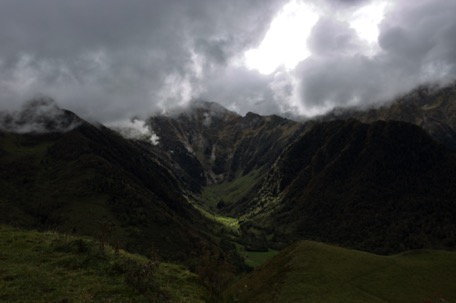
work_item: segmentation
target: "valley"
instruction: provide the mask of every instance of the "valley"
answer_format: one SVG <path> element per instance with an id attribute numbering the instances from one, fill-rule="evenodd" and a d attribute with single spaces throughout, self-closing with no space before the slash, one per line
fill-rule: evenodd
<path id="1" fill-rule="evenodd" d="M 380 108 L 335 111 L 312 120 L 296 121 L 277 116 L 262 116 L 252 113 L 241 116 L 213 102 L 197 101 L 187 107 L 149 117 L 143 123 L 149 133 L 139 138 L 124 137 L 121 131 L 85 121 L 72 112 L 57 108 L 52 100 L 43 99 L 30 103 L 19 120 L 3 115 L 0 131 L 0 234 L 3 249 L 0 255 L 0 301 L 13 302 L 33 301 L 29 295 L 41 293 L 39 302 L 130 302 L 282 302 L 455 302 L 456 294 L 453 286 L 456 279 L 456 155 L 454 151 L 456 124 L 456 91 L 453 85 L 445 88 L 420 88 Z M 129 270 L 151 270 L 141 281 L 130 281 Z M 53 117 L 34 115 L 33 111 L 42 106 L 53 109 Z M 31 118 L 40 131 L 23 131 L 29 123 Z M 145 265 L 160 258 L 160 265 L 150 268 Z"/>

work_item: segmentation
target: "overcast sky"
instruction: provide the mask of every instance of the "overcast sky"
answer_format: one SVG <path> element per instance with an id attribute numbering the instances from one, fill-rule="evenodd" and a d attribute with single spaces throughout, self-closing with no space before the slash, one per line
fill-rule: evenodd
<path id="1" fill-rule="evenodd" d="M 149 113 L 185 103 L 194 98 L 217 102 L 242 114 L 250 111 L 265 114 L 289 112 L 295 114 L 316 114 L 337 106 L 372 104 L 387 100 L 424 82 L 435 81 L 442 83 L 454 80 L 456 76 L 456 0 L 218 0 L 0 0 L 0 104 L 2 109 L 12 109 L 28 98 L 41 94 L 51 96 L 63 107 L 68 108 L 85 117 L 107 122 Z"/>

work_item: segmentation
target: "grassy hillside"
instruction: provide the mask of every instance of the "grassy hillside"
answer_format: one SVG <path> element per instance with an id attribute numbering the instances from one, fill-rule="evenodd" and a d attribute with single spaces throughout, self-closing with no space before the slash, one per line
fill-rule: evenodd
<path id="1" fill-rule="evenodd" d="M 257 169 L 244 176 L 239 176 L 231 181 L 226 181 L 222 183 L 215 184 L 204 187 L 201 196 L 201 200 L 204 206 L 210 210 L 214 211 L 218 211 L 240 200 L 243 196 L 249 192 L 255 184 L 262 177 L 261 173 Z"/>
<path id="2" fill-rule="evenodd" d="M 394 302 L 456 302 L 456 289 L 453 284 L 456 279 L 456 252 L 435 251 L 427 250 L 412 251 L 392 256 L 381 256 L 310 241 L 301 241 L 286 249 L 266 263 L 236 283 L 226 294 L 230 301 L 245 302 L 304 302 L 308 303 L 335 302 L 364 303 L 371 302 L 375 303 Z"/>
<path id="3" fill-rule="evenodd" d="M 92 239 L 65 235 L 49 232 L 44 233 L 32 231 L 23 231 L 4 226 L 0 226 L 0 289 L 0 302 L 138 302 L 206 302 L 208 295 L 205 288 L 201 285 L 197 276 L 182 266 L 166 263 L 155 263 L 146 257 L 130 254 L 120 250 L 117 255 L 112 248 L 107 246 L 102 254 L 99 243 Z"/>

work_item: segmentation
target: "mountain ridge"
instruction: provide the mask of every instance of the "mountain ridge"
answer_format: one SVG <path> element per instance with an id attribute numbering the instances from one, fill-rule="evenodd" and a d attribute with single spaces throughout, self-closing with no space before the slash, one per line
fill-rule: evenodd
<path id="1" fill-rule="evenodd" d="M 317 125 L 287 148 L 275 163 L 261 185 L 255 188 L 230 211 L 249 218 L 252 224 L 257 224 L 274 235 L 275 240 L 279 242 L 291 235 L 292 239 L 312 239 L 379 253 L 389 253 L 409 249 L 440 245 L 447 241 L 446 248 L 454 248 L 452 237 L 456 227 L 451 221 L 456 215 L 452 209 L 456 197 L 453 178 L 456 171 L 455 155 L 436 143 L 420 128 L 404 122 L 378 122 L 366 124 L 353 120 L 328 122 Z M 428 212 L 437 212 L 439 216 L 427 216 Z M 409 235 L 419 236 L 413 240 Z M 419 221 L 424 226 L 416 226 Z M 431 226 L 439 226 L 438 231 Z"/>
<path id="2" fill-rule="evenodd" d="M 162 140 L 161 147 L 166 152 L 172 151 L 172 158 L 189 173 L 203 186 L 209 184 L 232 180 L 237 173 L 244 175 L 271 162 L 274 155 L 268 154 L 285 145 L 284 133 L 296 131 L 301 127 L 299 123 L 276 116 L 263 117 L 250 113 L 243 117 L 227 110 L 220 110 L 220 106 L 214 106 L 214 103 L 204 103 L 200 101 L 195 107 L 191 107 L 190 113 L 171 116 L 152 116 L 146 122 Z M 254 151 L 251 147 L 260 141 L 266 141 L 270 146 L 278 145 L 273 149 L 265 149 L 260 152 Z M 214 107 L 218 110 L 214 113 L 210 110 Z"/>
<path id="3" fill-rule="evenodd" d="M 318 121 L 324 121 L 340 119 L 348 119 L 353 118 L 367 123 L 379 120 L 385 121 L 390 120 L 402 121 L 411 123 L 421 127 L 427 132 L 437 141 L 445 145 L 452 150 L 456 151 L 456 81 L 455 83 L 442 87 L 430 85 L 424 85 L 417 88 L 407 94 L 379 107 L 363 109 L 351 108 L 345 108 L 335 109 L 331 112 L 323 116 L 315 118 Z"/>
<path id="4" fill-rule="evenodd" d="M 32 133 L 24 134 L 0 132 L 0 185 L 2 189 L 0 196 L 0 223 L 41 230 L 54 229 L 62 232 L 99 237 L 104 225 L 109 224 L 111 244 L 115 244 L 134 252 L 144 253 L 151 249 L 156 250 L 163 258 L 197 265 L 201 254 L 211 252 L 219 252 L 237 262 L 234 252 L 222 252 L 218 245 L 218 240 L 211 234 L 216 224 L 193 207 L 186 197 L 188 190 L 166 161 L 154 152 L 150 145 L 138 141 L 125 139 L 113 131 L 101 125 L 96 127 L 86 122 L 81 122 L 76 128 L 63 132 Z M 181 247 L 188 247 L 189 253 L 181 252 Z"/>
<path id="5" fill-rule="evenodd" d="M 456 156 L 447 135 L 438 125 L 446 125 L 452 129 L 455 88 L 433 91 L 419 90 L 385 108 L 362 113 L 330 115 L 301 123 L 278 116 L 261 116 L 251 112 L 241 116 L 214 103 L 200 101 L 189 107 L 151 117 L 133 126 L 140 128 L 137 137 L 84 121 L 71 112 L 60 109 L 50 100 L 31 102 L 32 106 L 12 115 L 2 114 L 3 121 L 0 136 L 0 224 L 13 225 L 23 229 L 55 230 L 64 233 L 86 235 L 99 239 L 107 236 L 109 244 L 144 254 L 155 251 L 165 259 L 185 264 L 192 271 L 196 272 L 215 300 L 234 275 L 245 269 L 241 255 L 264 260 L 277 252 L 270 248 L 281 249 L 296 241 L 311 240 L 335 244 L 348 248 L 388 255 L 412 249 L 439 249 L 454 250 L 456 246 Z M 30 117 L 30 127 L 38 126 L 31 132 L 24 117 Z M 413 98 L 420 99 L 413 106 Z M 45 108 L 51 109 L 47 116 Z"/>

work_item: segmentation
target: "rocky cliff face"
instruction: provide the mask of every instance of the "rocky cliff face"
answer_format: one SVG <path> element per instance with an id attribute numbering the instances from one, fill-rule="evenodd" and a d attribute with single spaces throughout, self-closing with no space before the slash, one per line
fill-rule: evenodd
<path id="1" fill-rule="evenodd" d="M 185 171 L 195 182 L 193 187 L 197 189 L 202 186 L 233 180 L 236 176 L 247 174 L 253 170 L 261 169 L 273 163 L 283 147 L 290 142 L 302 127 L 299 123 L 276 116 L 263 117 L 249 112 L 244 118 L 214 103 L 198 101 L 184 111 L 151 117 L 147 122 L 160 139 L 159 148 L 170 156 L 179 168 Z"/>

